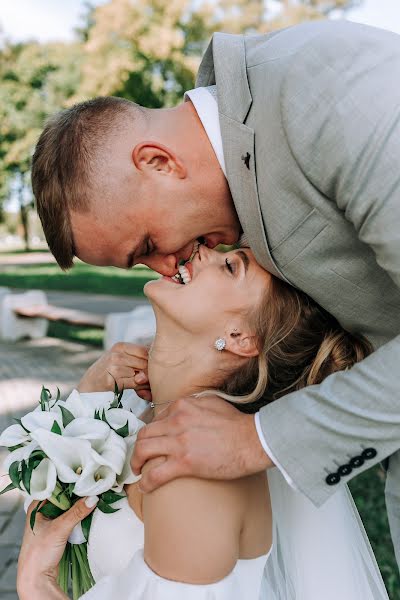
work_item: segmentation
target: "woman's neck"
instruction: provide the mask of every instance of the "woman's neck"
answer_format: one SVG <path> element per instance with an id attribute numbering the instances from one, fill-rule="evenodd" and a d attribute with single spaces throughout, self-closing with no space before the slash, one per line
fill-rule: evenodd
<path id="1" fill-rule="evenodd" d="M 183 333 L 178 335 L 175 330 L 172 336 L 166 331 L 157 333 L 149 353 L 148 372 L 153 401 L 155 405 L 184 397 L 187 397 L 217 386 L 216 379 L 217 371 L 220 367 L 219 362 L 222 357 L 216 356 L 217 351 L 213 349 L 209 342 L 201 341 L 196 336 L 196 343 L 194 347 L 194 338 Z M 164 404 L 155 407 L 155 414 L 166 408 Z"/>

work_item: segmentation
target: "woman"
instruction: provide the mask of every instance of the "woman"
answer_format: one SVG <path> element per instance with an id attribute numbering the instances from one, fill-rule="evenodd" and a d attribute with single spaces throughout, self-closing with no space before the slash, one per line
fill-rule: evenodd
<path id="1" fill-rule="evenodd" d="M 372 554 L 344 490 L 319 511 L 289 488 L 278 474 L 271 474 L 269 487 L 265 472 L 233 481 L 215 481 L 186 478 L 176 480 L 143 497 L 135 484 L 127 489 L 128 500 L 120 501 L 120 511 L 111 515 L 95 512 L 88 548 L 91 567 L 97 583 L 84 599 L 175 600 L 258 600 L 262 587 L 264 600 L 379 599 L 387 598 Z M 335 320 L 306 296 L 269 275 L 257 264 L 249 249 L 221 254 L 201 245 L 193 260 L 180 269 L 181 281 L 165 277 L 145 285 L 145 292 L 154 308 L 158 330 L 148 360 L 148 373 L 156 415 L 174 398 L 216 393 L 246 412 L 255 412 L 262 405 L 303 386 L 318 383 L 335 371 L 349 368 L 370 352 L 368 341 L 345 332 Z M 56 585 L 56 568 L 66 531 L 75 519 L 64 516 L 52 523 L 40 519 L 36 537 L 26 528 L 18 574 L 18 590 L 21 600 L 66 598 Z M 81 502 L 75 518 L 85 516 L 90 510 Z M 47 558 L 44 562 L 39 554 L 45 546 Z M 322 581 L 318 561 L 325 569 Z M 146 468 L 163 459 L 150 460 Z M 57 533 L 57 543 L 50 542 Z"/>

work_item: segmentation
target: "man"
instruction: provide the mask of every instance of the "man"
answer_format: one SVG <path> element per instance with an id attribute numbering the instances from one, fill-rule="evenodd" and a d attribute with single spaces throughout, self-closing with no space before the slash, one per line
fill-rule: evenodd
<path id="1" fill-rule="evenodd" d="M 262 409 L 257 416 L 243 415 L 219 399 L 180 399 L 168 406 L 162 417 L 141 431 L 133 463 L 136 473 L 151 456 L 166 456 L 165 462 L 142 477 L 142 490 L 149 491 L 176 477 L 190 475 L 220 478 L 238 477 L 276 464 L 292 485 L 320 506 L 342 483 L 390 455 L 387 485 L 388 511 L 398 560 L 400 556 L 400 414 L 398 370 L 400 351 L 400 89 L 395 83 L 400 76 L 400 38 L 394 34 L 346 22 L 317 22 L 255 37 L 215 34 L 200 67 L 196 90 L 188 93 L 188 101 L 174 109 L 147 110 L 119 99 L 100 99 L 69 109 L 49 122 L 37 145 L 32 171 L 33 187 L 48 243 L 62 268 L 70 268 L 74 255 L 91 264 L 125 267 L 141 262 L 167 276 L 176 273 L 179 260 L 189 258 L 197 237 L 211 246 L 236 242 L 242 230 L 258 260 L 265 268 L 311 295 L 347 328 L 364 334 L 375 344 L 376 352 L 349 371 L 335 374 L 319 385 L 293 393 Z"/>

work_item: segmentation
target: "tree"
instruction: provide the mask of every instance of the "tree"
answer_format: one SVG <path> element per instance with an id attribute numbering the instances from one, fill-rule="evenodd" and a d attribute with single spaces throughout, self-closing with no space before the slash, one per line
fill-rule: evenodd
<path id="1" fill-rule="evenodd" d="M 80 55 L 78 44 L 50 44 L 44 45 L 37 43 L 13 44 L 5 43 L 0 52 L 0 206 L 12 196 L 18 203 L 26 248 L 29 247 L 28 214 L 33 205 L 33 199 L 30 186 L 30 165 L 32 152 L 46 117 L 63 106 L 67 100 L 76 90 L 80 75 L 79 61 Z"/>
<path id="2" fill-rule="evenodd" d="M 202 54 L 213 31 L 259 33 L 290 25 L 305 20 L 325 18 L 335 11 L 341 13 L 358 3 L 360 0 L 283 0 L 274 3 L 274 12 L 267 0 L 223 0 L 195 2 L 191 0 L 111 0 L 104 5 L 90 9 L 87 15 L 87 24 L 80 31 L 83 42 L 83 80 L 75 101 L 94 95 L 115 95 L 125 97 L 145 106 L 153 108 L 174 105 L 181 99 L 184 91 L 192 87 Z"/>

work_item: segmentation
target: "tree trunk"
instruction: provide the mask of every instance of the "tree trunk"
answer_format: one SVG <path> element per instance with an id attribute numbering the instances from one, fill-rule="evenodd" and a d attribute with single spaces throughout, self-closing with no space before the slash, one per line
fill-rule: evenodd
<path id="1" fill-rule="evenodd" d="M 30 250 L 29 243 L 29 206 L 25 205 L 21 203 L 20 206 L 20 218 L 23 230 L 23 235 L 25 247 L 25 251 L 29 251 Z"/>

